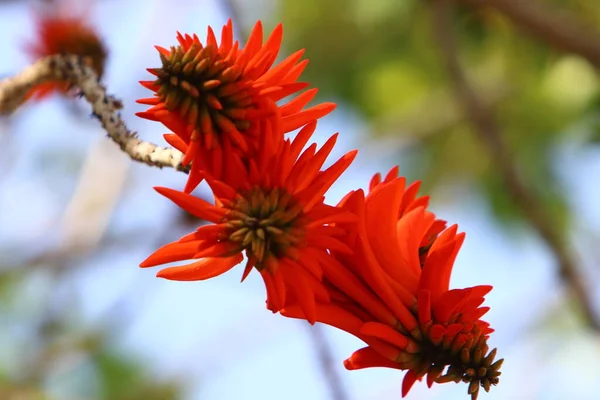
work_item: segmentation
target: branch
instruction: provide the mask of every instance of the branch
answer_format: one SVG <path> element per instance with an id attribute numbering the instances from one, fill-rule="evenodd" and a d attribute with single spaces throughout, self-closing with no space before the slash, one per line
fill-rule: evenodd
<path id="1" fill-rule="evenodd" d="M 98 81 L 97 75 L 81 58 L 71 55 L 55 55 L 41 59 L 17 75 L 0 81 L 0 115 L 7 115 L 13 113 L 24 103 L 32 89 L 43 83 L 60 80 L 69 82 L 81 90 L 82 95 L 92 106 L 93 114 L 101 123 L 110 138 L 126 153 L 134 160 L 149 165 L 159 167 L 170 167 L 180 171 L 188 172 L 188 168 L 181 165 L 183 154 L 175 149 L 158 146 L 152 143 L 140 140 L 135 132 L 130 132 L 121 118 L 119 111 L 123 106 L 120 101 L 106 94 L 106 89 Z"/>
<path id="2" fill-rule="evenodd" d="M 307 325 L 312 341 L 316 348 L 316 352 L 321 370 L 324 380 L 329 388 L 331 397 L 332 400 L 346 400 L 349 398 L 343 385 L 342 380 L 336 370 L 334 363 L 331 349 L 321 325 Z"/>
<path id="3" fill-rule="evenodd" d="M 600 68 L 600 32 L 590 27 L 586 27 L 584 22 L 580 21 L 572 15 L 562 12 L 554 11 L 547 3 L 543 4 L 536 0 L 460 0 L 464 3 L 478 7 L 491 7 L 501 12 L 520 28 L 533 36 L 562 51 L 573 53 L 585 58 L 597 68 Z"/>
<path id="4" fill-rule="evenodd" d="M 468 81 L 458 59 L 458 50 L 451 22 L 452 10 L 450 6 L 450 0 L 434 0 L 432 6 L 434 35 L 457 98 L 471 122 L 477 135 L 487 147 L 502 176 L 513 201 L 521 210 L 530 223 L 553 253 L 557 261 L 560 275 L 571 291 L 572 295 L 581 308 L 585 319 L 590 328 L 600 333 L 600 321 L 594 311 L 591 300 L 586 287 L 578 272 L 574 256 L 570 248 L 559 231 L 551 223 L 551 218 L 545 214 L 543 205 L 536 199 L 534 195 L 522 181 L 518 174 L 508 148 L 502 139 L 500 131 L 491 112 L 480 100 Z"/>

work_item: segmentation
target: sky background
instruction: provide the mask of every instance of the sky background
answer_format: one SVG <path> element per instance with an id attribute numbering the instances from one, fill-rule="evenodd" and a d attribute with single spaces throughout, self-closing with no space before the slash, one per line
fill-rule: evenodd
<path id="1" fill-rule="evenodd" d="M 175 377 L 185 383 L 187 400 L 254 399 L 324 400 L 331 398 L 318 363 L 307 323 L 276 316 L 264 308 L 265 289 L 257 272 L 240 285 L 241 267 L 206 282 L 172 282 L 154 278 L 158 269 L 139 269 L 138 264 L 158 246 L 181 236 L 185 231 L 169 228 L 176 210 L 171 203 L 154 192 L 152 186 L 184 187 L 185 176 L 169 169 L 161 170 L 130 162 L 105 136 L 96 121 L 71 111 L 63 102 L 53 99 L 23 107 L 8 124 L 0 121 L 0 244 L 16 257 L 61 245 L 61 241 L 84 234 L 87 221 L 78 221 L 73 231 L 61 229 L 72 193 L 87 190 L 78 183 L 78 170 L 86 167 L 96 171 L 93 180 L 86 182 L 101 193 L 122 192 L 108 220 L 109 232 L 137 234 L 135 247 L 125 244 L 85 262 L 85 267 L 64 284 L 64 297 L 78 310 L 76 319 L 92 326 L 108 314 L 127 322 L 111 340 L 122 350 L 140 356 L 157 377 Z M 494 286 L 485 303 L 492 308 L 485 318 L 496 330 L 489 342 L 505 360 L 500 383 L 481 399 L 536 399 L 593 398 L 600 376 L 596 365 L 600 354 L 600 341 L 578 325 L 562 295 L 551 256 L 533 234 L 513 238 L 500 231 L 490 217 L 485 203 L 463 187 L 451 185 L 433 194 L 431 210 L 468 234 L 455 264 L 450 287 L 459 288 L 487 283 Z M 91 17 L 111 51 L 105 81 L 110 93 L 125 101 L 123 116 L 130 129 L 138 131 L 143 139 L 161 143 L 162 126 L 136 117 L 134 113 L 145 108 L 133 101 L 150 93 L 137 83 L 150 77 L 145 68 L 157 66 L 159 60 L 153 45 L 169 46 L 174 43 L 176 30 L 205 36 L 207 24 L 218 30 L 228 17 L 221 3 L 210 1 L 123 0 L 98 2 Z M 349 190 L 367 186 L 372 174 L 389 170 L 399 160 L 385 145 L 367 140 L 368 125 L 341 104 L 335 112 L 321 120 L 314 139 L 321 143 L 334 132 L 341 132 L 329 163 L 351 149 L 360 148 L 358 158 L 327 195 L 328 202 L 335 203 Z M 598 148 L 583 152 L 574 145 L 563 147 L 555 161 L 571 193 L 580 235 L 573 242 L 585 250 L 600 226 L 599 188 L 600 164 Z M 363 344 L 356 338 L 327 326 L 324 331 L 332 349 L 337 369 L 351 400 L 400 399 L 403 372 L 384 369 L 345 371 L 342 361 Z M 0 75 L 14 74 L 29 63 L 21 47 L 33 33 L 30 9 L 25 2 L 0 4 Z M 407 399 L 466 399 L 466 385 L 444 384 L 428 390 L 424 383 L 416 383 Z M 61 398 L 70 399 L 79 389 L 70 384 L 73 375 L 89 373 L 84 362 L 73 368 L 59 369 L 47 384 Z M 599 287 L 598 254 L 581 254 L 590 287 Z M 19 358 L 11 349 L 12 341 L 27 342 L 17 331 L 1 335 L 0 358 Z M 43 274 L 22 292 L 33 308 L 45 278 Z M 260 1 L 251 16 L 269 19 L 272 2 Z M 591 291 L 600 311 L 600 290 Z M 100 205 L 90 215 L 103 214 Z M 86 103 L 75 107 L 88 111 Z"/>

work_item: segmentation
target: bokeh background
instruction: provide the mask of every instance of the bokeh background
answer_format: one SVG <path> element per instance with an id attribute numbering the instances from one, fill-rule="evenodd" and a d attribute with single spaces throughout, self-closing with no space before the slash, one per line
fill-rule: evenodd
<path id="1" fill-rule="evenodd" d="M 365 187 L 373 174 L 399 164 L 403 175 L 423 182 L 422 191 L 432 196 L 432 210 L 468 234 L 455 265 L 451 286 L 495 285 L 486 302 L 491 308 L 486 318 L 496 330 L 489 342 L 505 360 L 500 384 L 482 399 L 592 399 L 598 397 L 600 346 L 600 147 L 600 79 L 600 3 L 596 0 L 487 0 L 488 7 L 480 7 L 482 1 L 354 0 L 99 0 L 80 3 L 111 51 L 105 79 L 109 92 L 124 101 L 126 123 L 146 140 L 161 141 L 162 127 L 133 116 L 145 108 L 133 101 L 150 94 L 137 83 L 150 77 L 145 68 L 158 66 L 159 60 L 153 45 L 171 46 L 177 30 L 204 36 L 208 24 L 218 29 L 231 16 L 241 40 L 259 18 L 270 31 L 279 21 L 284 22 L 284 56 L 301 47 L 311 61 L 303 78 L 321 89 L 318 101 L 337 101 L 338 109 L 319 123 L 316 140 L 322 143 L 332 132 L 342 132 L 332 158 L 359 147 L 359 157 L 327 196 L 334 203 L 352 188 Z M 106 137 L 84 102 L 56 97 L 24 106 L 9 118 L 0 119 L 0 399 L 166 399 L 240 399 L 341 400 L 400 399 L 402 371 L 380 369 L 346 372 L 341 362 L 362 344 L 343 332 L 273 315 L 264 308 L 264 284 L 255 272 L 241 285 L 239 268 L 208 282 L 171 282 L 154 278 L 156 270 L 140 270 L 137 265 L 154 249 L 181 236 L 199 224 L 152 190 L 155 185 L 183 188 L 185 175 L 133 163 Z M 0 1 L 0 77 L 15 74 L 30 62 L 22 48 L 34 35 L 33 1 Z M 407 399 L 466 399 L 466 385 L 436 385 L 431 389 L 417 382 Z"/>

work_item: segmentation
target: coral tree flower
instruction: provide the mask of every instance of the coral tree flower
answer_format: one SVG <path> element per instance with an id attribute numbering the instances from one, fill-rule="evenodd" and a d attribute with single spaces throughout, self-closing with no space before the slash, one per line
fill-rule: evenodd
<path id="1" fill-rule="evenodd" d="M 83 14 L 76 14 L 68 2 L 63 0 L 57 4 L 52 4 L 44 8 L 36 11 L 36 36 L 34 40 L 26 45 L 26 50 L 33 60 L 56 54 L 68 54 L 81 56 L 93 69 L 100 78 L 103 74 L 108 52 L 94 28 L 89 23 Z M 65 93 L 69 88 L 69 84 L 62 82 L 50 82 L 37 87 L 33 94 L 39 98 L 44 97 L 54 91 Z"/>
<path id="2" fill-rule="evenodd" d="M 434 214 L 426 210 L 429 197 L 416 197 L 419 185 L 418 181 L 407 187 L 405 178 L 398 178 L 395 167 L 381 183 L 381 176 L 376 175 L 371 182 L 370 193 L 365 197 L 362 190 L 350 192 L 340 204 L 342 208 L 358 216 L 358 224 L 336 223 L 337 227 L 349 233 L 340 238 L 346 245 L 355 250 L 350 256 L 333 250 L 337 262 L 316 260 L 323 270 L 323 281 L 329 291 L 331 302 L 317 304 L 316 320 L 342 329 L 362 339 L 368 346 L 357 351 L 345 361 L 346 368 L 351 370 L 372 367 L 385 367 L 407 370 L 402 386 L 402 396 L 406 395 L 414 383 L 426 376 L 428 385 L 452 381 L 469 383 L 468 392 L 475 400 L 481 386 L 487 391 L 498 382 L 502 360 L 494 362 L 495 349 L 488 353 L 487 339 L 493 330 L 480 318 L 488 311 L 488 307 L 480 307 L 492 286 L 478 286 L 465 289 L 449 289 L 449 281 L 454 261 L 464 239 L 464 233 L 457 233 L 457 225 L 446 228 L 444 221 L 437 220 Z M 282 311 L 283 315 L 296 318 L 305 318 L 302 308 L 289 303 Z"/>
<path id="3" fill-rule="evenodd" d="M 315 322 L 315 301 L 328 302 L 330 297 L 320 282 L 323 273 L 321 265 L 316 263 L 317 258 L 324 264 L 332 258 L 327 251 L 334 250 L 342 254 L 351 254 L 352 250 L 338 239 L 343 232 L 332 224 L 356 220 L 354 215 L 339 208 L 324 204 L 324 194 L 355 157 L 356 151 L 349 152 L 325 170 L 320 169 L 335 144 L 337 134 L 332 136 L 317 152 L 315 143 L 300 153 L 316 127 L 315 121 L 302 129 L 293 141 L 286 140 L 277 154 L 263 152 L 249 162 L 249 168 L 245 168 L 240 157 L 231 156 L 229 163 L 234 167 L 223 173 L 229 183 L 206 178 L 217 200 L 214 205 L 192 195 L 166 188 L 156 188 L 159 192 L 190 213 L 213 223 L 200 227 L 197 231 L 159 249 L 142 263 L 140 267 L 148 267 L 175 261 L 198 259 L 190 264 L 162 269 L 157 276 L 173 280 L 205 280 L 222 274 L 241 262 L 244 254 L 247 259 L 242 281 L 254 267 L 260 272 L 267 290 L 267 307 L 276 313 L 288 302 L 298 303 L 309 322 Z"/>
<path id="4" fill-rule="evenodd" d="M 208 28 L 206 43 L 202 44 L 197 36 L 177 34 L 178 45 L 167 49 L 157 46 L 162 64 L 161 68 L 149 68 L 149 72 L 156 76 L 156 80 L 140 82 L 155 93 L 154 97 L 137 100 L 151 106 L 148 110 L 136 114 L 141 117 L 161 122 L 174 133 L 164 136 L 170 144 L 184 153 L 184 165 L 192 164 L 190 177 L 185 191 L 190 192 L 207 174 L 220 181 L 224 178 L 216 174 L 226 156 L 233 151 L 241 153 L 247 158 L 253 157 L 259 145 L 266 141 L 273 146 L 273 152 L 278 152 L 283 142 L 283 135 L 327 114 L 335 108 L 335 103 L 325 103 L 303 110 L 314 97 L 318 89 L 308 90 L 280 107 L 276 102 L 306 88 L 309 84 L 296 82 L 309 60 L 301 60 L 304 50 L 297 51 L 273 67 L 281 45 L 283 33 L 282 24 L 278 25 L 263 44 L 263 27 L 260 21 L 255 25 L 244 48 L 235 41 L 231 19 L 222 30 L 219 45 L 212 28 Z M 274 137 L 261 138 L 269 130 Z"/>

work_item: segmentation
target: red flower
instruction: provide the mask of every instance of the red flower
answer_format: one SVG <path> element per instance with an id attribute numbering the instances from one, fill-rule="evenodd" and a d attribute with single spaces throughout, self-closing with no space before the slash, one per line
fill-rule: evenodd
<path id="1" fill-rule="evenodd" d="M 448 289 L 453 264 L 464 238 L 464 233 L 458 233 L 456 224 L 446 229 L 444 221 L 437 220 L 434 214 L 426 210 L 428 197 L 416 198 L 419 182 L 406 187 L 405 178 L 397 178 L 397 167 L 388 174 L 383 184 L 378 174 L 372 179 L 370 192 L 366 198 L 361 190 L 352 192 L 339 204 L 342 208 L 358 216 L 358 224 L 336 223 L 336 227 L 348 232 L 341 240 L 355 251 L 350 255 L 332 251 L 337 262 L 320 263 L 324 276 L 323 280 L 330 294 L 331 302 L 317 305 L 316 320 L 342 329 L 362 339 L 368 346 L 357 351 L 345 361 L 346 368 L 351 370 L 372 367 L 390 367 L 408 371 L 404 378 L 402 392 L 404 397 L 414 383 L 426 375 L 429 387 L 435 382 L 464 381 L 469 383 L 468 393 L 476 399 L 480 385 L 486 390 L 497 383 L 502 359 L 494 363 L 495 349 L 488 353 L 487 339 L 492 331 L 487 322 L 479 320 L 490 308 L 480 306 L 492 286 L 480 286 L 464 289 Z M 291 317 L 305 318 L 303 310 L 296 305 L 288 304 L 281 314 Z"/>
<path id="2" fill-rule="evenodd" d="M 213 31 L 209 26 L 206 44 L 202 44 L 196 35 L 177 35 L 178 46 L 167 49 L 157 46 L 163 67 L 147 70 L 157 77 L 152 81 L 141 81 L 142 85 L 155 92 L 155 96 L 137 101 L 152 106 L 147 111 L 136 114 L 141 117 L 161 122 L 175 133 L 164 135 L 167 141 L 185 154 L 183 162 L 186 166 L 192 161 L 191 174 L 185 191 L 190 192 L 207 174 L 220 181 L 224 178 L 217 173 L 231 152 L 238 152 L 249 160 L 261 145 L 269 145 L 275 154 L 283 144 L 283 134 L 296 129 L 331 112 L 336 106 L 332 103 L 325 103 L 303 110 L 316 94 L 316 89 L 308 90 L 286 104 L 278 107 L 276 102 L 305 88 L 309 85 L 296 82 L 309 60 L 300 61 L 305 50 L 299 50 L 272 68 L 280 48 L 283 33 L 282 24 L 278 25 L 263 45 L 262 22 L 257 22 L 244 48 L 240 50 L 238 42 L 234 40 L 232 24 L 230 19 L 223 28 L 220 46 Z M 266 131 L 270 131 L 273 137 L 264 137 Z"/>
<path id="3" fill-rule="evenodd" d="M 71 54 L 83 57 L 101 78 L 107 56 L 107 50 L 96 32 L 89 24 L 83 15 L 75 15 L 71 9 L 66 4 L 53 5 L 53 8 L 46 8 L 37 11 L 35 18 L 37 35 L 34 41 L 25 46 L 33 60 L 56 54 Z M 70 84 L 63 82 L 51 82 L 37 87 L 34 93 L 37 97 L 43 97 L 54 91 L 67 92 Z"/>
<path id="4" fill-rule="evenodd" d="M 249 162 L 249 168 L 245 168 L 239 155 L 232 155 L 222 174 L 229 183 L 206 178 L 215 195 L 216 204 L 212 205 L 192 195 L 166 188 L 156 188 L 159 192 L 193 215 L 213 223 L 200 227 L 197 231 L 161 248 L 142 263 L 143 268 L 175 261 L 198 259 L 191 264 L 163 269 L 158 273 L 159 277 L 175 280 L 203 280 L 222 274 L 241 262 L 245 253 L 247 260 L 242 281 L 254 267 L 258 269 L 265 283 L 267 292 L 267 307 L 274 312 L 279 311 L 287 301 L 298 303 L 307 319 L 314 324 L 315 314 L 315 299 L 324 302 L 329 301 L 328 294 L 320 282 L 323 271 L 316 259 L 325 264 L 331 259 L 328 250 L 351 254 L 352 250 L 337 238 L 344 232 L 331 224 L 354 220 L 355 216 L 338 208 L 324 204 L 324 194 L 355 157 L 356 151 L 348 153 L 328 168 L 321 171 L 323 163 L 335 144 L 337 134 L 333 136 L 317 152 L 315 143 L 300 154 L 314 130 L 317 122 L 313 122 L 302 129 L 293 141 L 286 140 L 277 154 L 263 152 Z"/>

